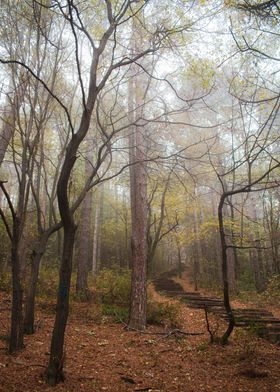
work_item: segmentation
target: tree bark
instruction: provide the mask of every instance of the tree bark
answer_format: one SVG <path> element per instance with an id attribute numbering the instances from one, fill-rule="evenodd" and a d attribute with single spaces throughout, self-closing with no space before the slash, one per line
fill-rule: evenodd
<path id="1" fill-rule="evenodd" d="M 18 218 L 14 216 L 13 228 L 13 232 L 12 249 L 11 253 L 12 257 L 12 301 L 11 324 L 11 329 L 9 345 L 9 353 L 14 353 L 23 348 L 23 320 L 22 313 L 23 295 L 23 291 L 21 283 L 20 268 L 19 243 L 20 243 L 20 222 Z"/>
<path id="2" fill-rule="evenodd" d="M 146 159 L 146 150 L 145 146 L 146 142 L 144 136 L 144 130 L 136 126 L 132 126 L 129 132 L 129 144 L 130 164 L 130 185 L 131 207 L 132 232 L 131 239 L 132 261 L 131 291 L 129 319 L 128 328 L 140 330 L 144 330 L 146 326 L 147 283 L 147 178 L 146 165 L 143 160 Z M 140 86 L 136 85 L 134 91 L 132 79 L 129 80 L 129 112 L 131 117 L 134 109 L 133 105 L 134 101 L 136 105 L 140 109 L 141 90 Z M 136 91 L 136 100 L 132 99 Z M 130 123 L 133 124 L 133 118 L 130 118 Z M 140 118 L 139 112 L 136 113 Z"/>
<path id="3" fill-rule="evenodd" d="M 254 274 L 256 291 L 260 293 L 264 291 L 266 287 L 264 277 L 264 271 L 263 264 L 262 251 L 260 248 L 260 239 L 255 241 L 257 249 L 253 249 L 250 253 L 251 262 Z"/>
<path id="4" fill-rule="evenodd" d="M 51 344 L 51 351 L 49 363 L 46 374 L 47 380 L 50 385 L 53 386 L 62 381 L 64 381 L 64 376 L 63 367 L 65 359 L 64 350 L 64 339 L 69 310 L 69 296 L 72 268 L 73 246 L 76 228 L 74 224 L 64 228 L 64 238 L 63 251 L 59 279 L 59 285 L 57 299 L 57 306 L 56 315 Z"/>
<path id="5" fill-rule="evenodd" d="M 35 301 L 39 272 L 41 260 L 45 252 L 47 244 L 50 235 L 49 231 L 42 234 L 36 247 L 34 247 L 31 258 L 31 274 L 26 296 L 25 303 L 24 328 L 24 332 L 27 334 L 32 334 L 36 331 L 34 330 L 35 308 Z"/>
<path id="6" fill-rule="evenodd" d="M 100 247 L 100 229 L 101 213 L 103 202 L 104 189 L 102 184 L 96 191 L 96 207 L 95 211 L 94 228 L 93 241 L 92 262 L 92 271 L 93 281 L 95 282 L 96 280 L 98 268 L 98 262 L 100 251 L 99 253 Z"/>
<path id="7" fill-rule="evenodd" d="M 92 191 L 89 191 L 86 195 L 83 201 L 81 214 L 80 227 L 79 245 L 78 252 L 77 275 L 76 288 L 76 292 L 81 294 L 81 298 L 88 299 L 88 277 L 89 267 L 92 261 L 91 246 L 91 226 L 92 218 L 91 220 L 92 212 Z M 86 179 L 90 177 L 92 170 L 93 148 L 92 143 L 90 143 L 90 140 L 86 140 L 86 150 L 85 163 L 84 170 Z"/>
<path id="8" fill-rule="evenodd" d="M 198 291 L 198 282 L 200 270 L 200 260 L 202 256 L 201 246 L 200 241 L 198 235 L 199 228 L 198 227 L 198 223 L 197 208 L 195 205 L 193 217 L 194 217 L 194 222 L 195 242 L 195 248 L 193 266 L 194 286 L 195 291 Z"/>
<path id="9" fill-rule="evenodd" d="M 230 303 L 229 296 L 228 268 L 227 261 L 228 263 L 227 255 L 227 251 L 228 247 L 227 247 L 225 231 L 223 219 L 223 208 L 226 197 L 225 194 L 222 194 L 219 204 L 218 208 L 218 212 L 219 228 L 221 244 L 222 260 L 222 266 L 223 288 L 224 304 L 227 314 L 229 322 L 228 321 L 228 326 L 226 330 L 221 339 L 221 343 L 224 345 L 228 343 L 229 337 L 233 330 L 235 323 L 234 317 Z"/>

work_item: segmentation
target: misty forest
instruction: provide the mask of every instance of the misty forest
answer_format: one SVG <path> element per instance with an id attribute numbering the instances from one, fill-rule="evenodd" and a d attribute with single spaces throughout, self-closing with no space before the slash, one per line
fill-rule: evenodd
<path id="1" fill-rule="evenodd" d="M 96 392 L 107 391 L 194 392 L 280 391 L 279 362 L 280 322 L 280 0 L 0 0 L 0 388 L 0 392 L 49 391 Z"/>

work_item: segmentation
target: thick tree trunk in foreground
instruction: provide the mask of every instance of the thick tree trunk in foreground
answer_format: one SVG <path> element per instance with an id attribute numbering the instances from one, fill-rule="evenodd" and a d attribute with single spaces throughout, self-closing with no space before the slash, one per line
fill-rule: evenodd
<path id="1" fill-rule="evenodd" d="M 58 182 L 57 189 L 58 204 L 62 222 L 64 235 L 62 256 L 60 266 L 59 283 L 57 299 L 57 304 L 55 322 L 52 337 L 49 363 L 46 372 L 46 378 L 48 383 L 53 386 L 64 380 L 63 368 L 64 356 L 63 350 L 64 344 L 64 335 L 68 317 L 69 305 L 69 297 L 72 268 L 74 242 L 76 229 L 73 213 L 70 208 L 68 194 L 68 187 L 70 176 L 76 160 L 76 153 L 89 128 L 90 117 L 93 109 L 93 104 L 90 111 L 85 110 L 83 114 L 78 132 L 72 136 L 67 148 L 65 157 Z"/>
<path id="2" fill-rule="evenodd" d="M 140 163 L 135 166 L 136 169 L 134 185 L 136 190 L 133 204 L 134 214 L 132 214 L 132 237 L 131 241 L 132 253 L 132 274 L 131 297 L 129 323 L 129 328 L 143 330 L 146 326 L 146 313 L 147 291 L 147 235 L 147 224 L 146 173 L 142 163 Z"/>
<path id="3" fill-rule="evenodd" d="M 147 178 L 146 165 L 143 161 L 146 157 L 146 142 L 143 134 L 145 130 L 133 125 L 129 131 L 129 146 L 130 162 L 133 166 L 130 166 L 130 185 L 131 207 L 132 232 L 131 237 L 132 263 L 131 290 L 129 319 L 128 328 L 140 330 L 144 330 L 146 326 L 147 283 L 147 205 Z M 131 117 L 134 109 L 133 105 L 134 101 L 134 93 L 136 90 L 136 105 L 140 108 L 140 98 L 141 89 L 139 85 L 134 90 L 132 80 L 129 81 L 129 112 Z M 133 124 L 133 118 L 130 119 L 130 123 Z"/>

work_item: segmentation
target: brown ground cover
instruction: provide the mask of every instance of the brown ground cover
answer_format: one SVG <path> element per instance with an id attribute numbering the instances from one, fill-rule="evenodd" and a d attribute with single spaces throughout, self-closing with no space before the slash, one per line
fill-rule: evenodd
<path id="1" fill-rule="evenodd" d="M 49 311 L 38 311 L 38 329 L 35 335 L 25 337 L 26 348 L 17 355 L 11 356 L 6 353 L 6 342 L 4 338 L 8 334 L 10 301 L 6 294 L 0 292 L 0 309 L 1 313 L 0 326 L 0 391 L 7 392 L 43 391 L 66 392 L 98 392 L 105 391 L 112 392 L 125 391 L 176 392 L 200 392 L 204 391 L 221 392 L 280 391 L 279 358 L 279 347 L 242 330 L 237 329 L 228 346 L 210 345 L 203 311 L 190 309 L 185 305 L 172 301 L 180 307 L 180 329 L 189 332 L 202 332 L 197 336 L 189 336 L 178 333 L 168 334 L 166 327 L 149 326 L 145 335 L 135 331 L 127 331 L 122 323 L 114 323 L 107 318 L 97 324 L 89 315 L 87 304 L 74 303 L 66 333 L 65 382 L 53 388 L 46 386 L 43 375 L 48 360 L 50 339 L 53 323 L 53 314 Z M 222 321 L 211 316 L 211 328 L 223 329 Z M 165 298 L 156 293 L 155 299 L 166 302 Z"/>

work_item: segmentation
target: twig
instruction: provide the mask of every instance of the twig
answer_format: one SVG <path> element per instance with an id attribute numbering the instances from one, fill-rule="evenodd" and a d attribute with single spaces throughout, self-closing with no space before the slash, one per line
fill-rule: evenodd
<path id="1" fill-rule="evenodd" d="M 165 332 L 152 332 L 142 331 L 135 328 L 133 328 L 129 327 L 126 323 L 125 328 L 128 330 L 135 331 L 145 335 L 160 335 L 166 337 L 168 337 L 174 334 L 180 334 L 188 336 L 193 336 L 202 335 L 205 333 L 201 332 L 187 332 L 179 329 L 175 329 Z"/>
<path id="2" fill-rule="evenodd" d="M 210 336 L 210 342 L 213 343 L 214 341 L 214 337 L 212 332 L 210 328 L 210 322 L 209 324 L 208 313 L 206 305 L 204 308 L 205 316 L 206 323 L 207 329 L 207 330 Z"/>
<path id="3" fill-rule="evenodd" d="M 25 363 L 18 360 L 15 360 L 11 362 L 17 365 L 20 365 L 28 367 L 40 367 L 47 368 L 47 366 L 45 365 L 40 364 L 36 364 L 30 363 L 32 364 Z"/>

